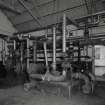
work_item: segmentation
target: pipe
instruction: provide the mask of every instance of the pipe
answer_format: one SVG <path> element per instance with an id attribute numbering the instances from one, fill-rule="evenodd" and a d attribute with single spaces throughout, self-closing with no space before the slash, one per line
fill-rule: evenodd
<path id="1" fill-rule="evenodd" d="M 23 34 L 29 33 L 32 32 L 39 31 L 43 30 L 50 29 L 54 26 L 57 25 L 61 25 L 62 23 L 63 22 L 58 22 L 60 23 L 51 24 L 43 27 L 37 28 L 30 30 L 23 31 L 14 33 L 14 35 Z"/>
<path id="2" fill-rule="evenodd" d="M 42 78 L 45 76 L 42 74 L 30 74 L 30 78 L 35 79 L 39 79 L 44 80 Z"/>
<path id="3" fill-rule="evenodd" d="M 40 22 L 36 16 L 34 15 L 33 14 L 31 10 L 26 6 L 22 0 L 18 0 L 19 3 L 25 8 L 35 21 L 35 23 L 36 21 L 41 28 L 42 26 Z"/>
<path id="4" fill-rule="evenodd" d="M 37 44 L 35 40 L 33 43 L 33 58 L 35 64 L 37 60 Z"/>
<path id="5" fill-rule="evenodd" d="M 92 73 L 95 74 L 95 48 L 93 44 L 92 47 Z"/>
<path id="6" fill-rule="evenodd" d="M 53 75 L 49 72 L 43 77 L 43 80 L 52 81 L 61 82 L 59 81 L 63 81 L 67 78 L 66 77 L 67 72 L 65 71 L 63 71 L 62 75 L 57 76 Z"/>
<path id="7" fill-rule="evenodd" d="M 43 44 L 44 49 L 45 61 L 48 72 L 49 71 L 48 68 L 48 63 L 47 50 L 47 45 L 45 41 Z"/>
<path id="8" fill-rule="evenodd" d="M 16 48 L 16 41 L 15 40 L 13 41 L 14 45 L 14 51 Z"/>
<path id="9" fill-rule="evenodd" d="M 57 76 L 53 75 L 49 72 L 48 71 L 45 75 L 41 74 L 30 74 L 30 77 L 33 79 L 40 79 L 44 81 L 57 81 L 55 82 L 64 81 L 65 80 L 67 72 L 65 71 L 63 71 L 62 75 Z"/>
<path id="10" fill-rule="evenodd" d="M 63 14 L 63 27 L 62 28 L 63 32 L 63 36 L 62 39 L 63 37 L 62 42 L 62 49 L 64 54 L 66 51 L 66 14 Z"/>
<path id="11" fill-rule="evenodd" d="M 88 16 L 84 16 L 77 19 L 75 20 L 77 21 L 88 18 L 91 18 L 92 16 L 103 15 L 105 14 L 105 11 L 100 11 L 102 12 L 99 12 L 87 15 Z"/>
<path id="12" fill-rule="evenodd" d="M 27 72 L 29 69 L 29 38 L 27 38 Z"/>
<path id="13" fill-rule="evenodd" d="M 52 64 L 53 68 L 54 72 L 56 69 L 56 27 L 54 25 L 53 30 L 53 66 Z"/>
<path id="14" fill-rule="evenodd" d="M 4 65 L 5 63 L 5 41 L 6 40 L 2 39 L 2 59 Z"/>
<path id="15" fill-rule="evenodd" d="M 20 73 L 24 72 L 23 71 L 23 44 L 21 42 L 20 53 Z M 28 68 L 27 70 L 29 70 Z M 27 59 L 28 59 L 28 58 L 27 57 Z"/>

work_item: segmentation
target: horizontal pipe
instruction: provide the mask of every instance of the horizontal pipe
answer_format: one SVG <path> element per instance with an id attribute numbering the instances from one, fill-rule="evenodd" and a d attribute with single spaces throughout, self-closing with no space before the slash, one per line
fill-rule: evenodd
<path id="1" fill-rule="evenodd" d="M 30 76 L 29 74 L 30 78 L 35 79 L 41 79 L 42 80 L 44 75 L 40 74 L 30 74 Z"/>
<path id="2" fill-rule="evenodd" d="M 46 72 L 46 74 L 42 75 L 44 74 L 30 74 L 30 78 L 35 79 L 39 79 L 47 81 L 56 81 L 57 82 L 65 80 L 67 73 L 67 71 L 65 70 L 63 70 L 62 75 L 56 76 L 50 73 L 51 72 Z"/>
<path id="3" fill-rule="evenodd" d="M 63 75 L 55 76 L 49 73 L 48 74 L 47 73 L 43 79 L 44 80 L 51 81 L 55 81 L 59 82 L 65 80 L 66 76 L 65 74 Z"/>
<path id="4" fill-rule="evenodd" d="M 29 33 L 32 32 L 44 30 L 49 29 L 51 29 L 53 26 L 58 25 L 63 23 L 62 22 L 53 24 L 47 26 L 34 29 L 25 31 L 21 31 L 21 32 L 14 33 L 14 35 L 23 34 Z"/>
<path id="5" fill-rule="evenodd" d="M 102 12 L 99 12 L 87 15 L 88 16 L 79 17 L 81 18 L 76 19 L 76 21 L 85 20 L 83 19 L 91 18 L 93 16 L 104 15 L 105 13 L 105 11 L 100 11 Z"/>

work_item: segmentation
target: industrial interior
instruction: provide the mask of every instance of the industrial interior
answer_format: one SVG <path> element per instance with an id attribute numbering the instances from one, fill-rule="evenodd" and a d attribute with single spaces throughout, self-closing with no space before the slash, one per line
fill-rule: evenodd
<path id="1" fill-rule="evenodd" d="M 0 0 L 0 105 L 105 105 L 105 42 L 105 0 Z"/>

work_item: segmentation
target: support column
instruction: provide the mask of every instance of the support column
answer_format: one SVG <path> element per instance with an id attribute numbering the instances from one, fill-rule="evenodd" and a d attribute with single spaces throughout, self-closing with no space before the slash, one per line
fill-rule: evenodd
<path id="1" fill-rule="evenodd" d="M 53 65 L 53 70 L 56 71 L 56 27 L 54 25 L 53 30 L 53 64 L 52 67 Z"/>
<path id="2" fill-rule="evenodd" d="M 63 14 L 63 25 L 62 29 L 63 31 L 63 35 L 62 39 L 63 37 L 62 41 L 62 45 L 63 53 L 67 52 L 66 51 L 66 16 L 67 15 Z"/>

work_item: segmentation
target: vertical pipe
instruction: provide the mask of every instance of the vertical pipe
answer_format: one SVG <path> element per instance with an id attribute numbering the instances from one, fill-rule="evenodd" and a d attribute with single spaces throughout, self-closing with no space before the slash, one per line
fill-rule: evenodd
<path id="1" fill-rule="evenodd" d="M 14 45 L 14 51 L 16 48 L 16 41 L 15 40 L 13 41 Z"/>
<path id="2" fill-rule="evenodd" d="M 86 63 L 86 70 L 90 69 L 89 68 L 88 65 L 89 67 L 88 62 L 88 58 L 87 58 L 89 54 L 88 53 L 88 45 L 86 45 L 86 59 L 85 57 Z"/>
<path id="3" fill-rule="evenodd" d="M 80 42 L 78 42 L 78 64 L 80 64 L 80 59 L 81 53 Z"/>
<path id="4" fill-rule="evenodd" d="M 2 51 L 1 56 L 3 62 L 3 38 L 2 40 Z"/>
<path id="5" fill-rule="evenodd" d="M 44 49 L 45 61 L 47 69 L 48 71 L 48 63 L 47 50 L 47 45 L 45 41 L 43 44 Z"/>
<path id="6" fill-rule="evenodd" d="M 29 69 L 29 38 L 27 38 L 27 72 Z"/>
<path id="7" fill-rule="evenodd" d="M 63 28 L 63 35 L 62 39 L 63 37 L 62 42 L 62 48 L 63 46 L 62 50 L 63 48 L 63 53 L 67 52 L 66 51 L 66 14 L 63 14 L 63 25 L 62 30 Z"/>
<path id="8" fill-rule="evenodd" d="M 21 55 L 20 62 L 20 67 L 21 67 L 19 71 L 20 71 L 21 74 L 23 71 L 23 45 L 21 40 L 20 54 Z"/>
<path id="9" fill-rule="evenodd" d="M 54 25 L 53 30 L 53 69 L 55 72 L 56 68 L 56 27 Z"/>
<path id="10" fill-rule="evenodd" d="M 3 38 L 2 40 L 2 59 L 4 65 L 5 63 L 5 42 Z"/>
<path id="11" fill-rule="evenodd" d="M 95 48 L 93 44 L 92 47 L 92 73 L 95 74 Z"/>
<path id="12" fill-rule="evenodd" d="M 37 50 L 36 52 L 37 48 L 37 43 L 35 42 L 33 42 L 33 60 L 35 64 L 37 60 Z"/>

